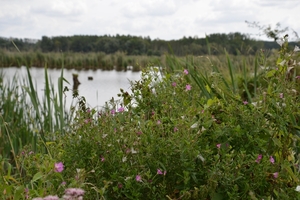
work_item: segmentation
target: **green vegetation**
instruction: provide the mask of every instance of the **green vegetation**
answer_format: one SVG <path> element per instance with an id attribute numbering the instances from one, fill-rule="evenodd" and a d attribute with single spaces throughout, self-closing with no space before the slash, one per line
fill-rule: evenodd
<path id="1" fill-rule="evenodd" d="M 287 38 L 283 38 L 280 43 L 280 50 L 275 61 L 263 51 L 258 51 L 254 57 L 241 55 L 232 58 L 228 53 L 218 57 L 210 55 L 203 57 L 188 56 L 184 58 L 179 58 L 173 55 L 166 55 L 157 68 L 151 62 L 148 68 L 144 69 L 140 80 L 131 83 L 131 92 L 120 89 L 121 103 L 110 101 L 102 111 L 86 107 L 84 97 L 74 97 L 80 99 L 80 103 L 70 109 L 71 113 L 66 113 L 63 104 L 64 79 L 62 74 L 58 81 L 59 90 L 55 92 L 45 69 L 45 97 L 42 103 L 38 100 L 28 69 L 28 82 L 24 81 L 25 87 L 20 87 L 15 80 L 6 85 L 0 80 L 1 100 L 0 109 L 1 129 L 0 140 L 5 148 L 1 149 L 0 172 L 0 193 L 4 199 L 28 199 L 50 195 L 58 195 L 52 199 L 72 194 L 83 195 L 83 191 L 75 188 L 84 189 L 84 199 L 253 199 L 300 199 L 299 165 L 300 107 L 298 99 L 299 85 L 297 66 L 300 50 L 297 46 L 292 49 L 288 47 Z"/>

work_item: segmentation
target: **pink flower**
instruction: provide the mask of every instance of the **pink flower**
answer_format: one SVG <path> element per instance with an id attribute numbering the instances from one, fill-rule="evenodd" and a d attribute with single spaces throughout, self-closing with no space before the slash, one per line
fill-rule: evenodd
<path id="1" fill-rule="evenodd" d="M 159 169 L 157 169 L 157 174 L 162 175 L 164 173 Z"/>
<path id="2" fill-rule="evenodd" d="M 175 83 L 177 82 L 173 82 L 172 85 L 174 87 L 176 87 L 177 84 Z"/>
<path id="3" fill-rule="evenodd" d="M 111 111 L 112 116 L 113 115 L 114 115 L 116 111 L 113 109 Z"/>
<path id="4" fill-rule="evenodd" d="M 101 162 L 104 162 L 105 160 L 105 159 L 102 155 L 101 157 Z"/>
<path id="5" fill-rule="evenodd" d="M 297 76 L 294 78 L 299 79 L 300 79 L 300 76 Z"/>
<path id="6" fill-rule="evenodd" d="M 281 92 L 279 95 L 280 98 L 283 98 L 284 96 L 283 92 L 282 94 Z"/>
<path id="7" fill-rule="evenodd" d="M 77 188 L 69 188 L 65 190 L 65 194 L 64 197 L 70 197 L 68 198 L 72 199 L 75 197 L 80 197 L 84 195 L 85 191 L 83 189 Z M 67 199 L 67 198 L 63 198 L 66 199 Z"/>
<path id="8" fill-rule="evenodd" d="M 174 132 L 177 132 L 178 130 L 178 128 L 176 127 L 174 127 Z"/>
<path id="9" fill-rule="evenodd" d="M 259 163 L 260 162 L 262 158 L 262 154 L 259 154 L 255 162 Z"/>
<path id="10" fill-rule="evenodd" d="M 159 119 L 157 122 L 157 125 L 160 125 L 161 123 L 161 121 Z"/>
<path id="11" fill-rule="evenodd" d="M 280 173 L 277 172 L 273 173 L 274 178 L 278 178 L 279 174 Z"/>
<path id="12" fill-rule="evenodd" d="M 217 144 L 217 146 L 216 144 L 217 148 L 219 148 L 220 150 L 221 144 Z"/>
<path id="13" fill-rule="evenodd" d="M 55 163 L 55 171 L 58 172 L 62 172 L 64 170 L 64 166 L 62 162 L 58 162 L 60 163 Z"/>
<path id="14" fill-rule="evenodd" d="M 141 182 L 142 180 L 140 175 L 136 175 L 136 178 L 135 178 L 137 182 Z"/>
<path id="15" fill-rule="evenodd" d="M 270 157 L 270 161 L 273 165 L 275 161 L 273 157 L 271 155 Z"/>
<path id="16" fill-rule="evenodd" d="M 243 104 L 246 105 L 249 103 L 247 101 L 243 101 Z"/>
<path id="17" fill-rule="evenodd" d="M 120 107 L 118 110 L 118 112 L 124 112 L 124 107 Z"/>
<path id="18" fill-rule="evenodd" d="M 50 195 L 45 197 L 44 196 L 43 200 L 59 200 L 59 197 L 58 196 L 54 196 Z"/>
<path id="19" fill-rule="evenodd" d="M 157 169 L 157 174 L 162 175 L 164 175 L 165 176 L 167 172 L 165 171 L 163 172 L 159 169 Z"/>
<path id="20" fill-rule="evenodd" d="M 192 85 L 188 84 L 186 86 L 186 91 L 187 91 L 191 90 L 191 86 Z"/>
<path id="21" fill-rule="evenodd" d="M 189 73 L 187 69 L 184 69 L 184 73 L 187 75 Z"/>

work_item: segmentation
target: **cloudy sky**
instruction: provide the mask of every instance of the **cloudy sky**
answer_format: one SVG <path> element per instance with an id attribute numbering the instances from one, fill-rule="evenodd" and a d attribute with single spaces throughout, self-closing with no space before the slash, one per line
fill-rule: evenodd
<path id="1" fill-rule="evenodd" d="M 150 36 L 151 40 L 157 38 L 166 40 L 179 39 L 185 36 L 192 36 L 205 37 L 205 34 L 238 32 L 254 34 L 259 33 L 258 29 L 248 27 L 244 20 L 252 22 L 260 22 L 261 25 L 270 25 L 274 28 L 277 22 L 281 23 L 282 27 L 287 27 L 294 30 L 300 34 L 300 0 L 46 0 L 0 0 L 0 37 L 10 37 L 40 39 L 45 36 L 100 35 L 112 35 L 121 34 L 139 36 Z M 253 36 L 258 39 L 267 39 L 264 37 Z"/>

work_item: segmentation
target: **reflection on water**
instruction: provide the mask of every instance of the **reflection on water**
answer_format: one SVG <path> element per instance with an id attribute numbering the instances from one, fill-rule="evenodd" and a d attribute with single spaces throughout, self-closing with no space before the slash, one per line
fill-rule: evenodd
<path id="1" fill-rule="evenodd" d="M 79 71 L 74 69 L 66 69 L 62 72 L 64 73 L 64 77 L 69 83 L 64 83 L 64 86 L 66 86 L 71 90 L 66 93 L 66 103 L 69 108 L 72 102 L 72 98 L 73 78 L 72 74 L 78 74 L 78 79 L 80 83 L 78 87 L 78 92 L 80 96 L 84 96 L 88 105 L 92 108 L 99 108 L 104 105 L 106 101 L 109 101 L 113 96 L 115 100 L 119 98 L 117 95 L 120 91 L 120 87 L 129 92 L 130 83 L 129 81 L 139 80 L 141 73 L 139 72 L 125 71 L 127 72 L 121 71 L 83 70 Z M 42 98 L 45 81 L 45 76 L 43 68 L 31 68 L 30 70 L 33 80 L 36 83 L 39 96 Z M 4 81 L 11 80 L 15 74 L 23 78 L 27 77 L 26 67 L 17 68 L 15 67 L 10 67 L 8 68 L 0 68 L 0 72 L 3 71 L 5 75 L 4 77 Z M 56 92 L 57 88 L 58 79 L 61 74 L 61 69 L 48 69 L 48 74 L 53 84 Z M 19 78 L 21 84 L 22 82 L 22 78 Z"/>

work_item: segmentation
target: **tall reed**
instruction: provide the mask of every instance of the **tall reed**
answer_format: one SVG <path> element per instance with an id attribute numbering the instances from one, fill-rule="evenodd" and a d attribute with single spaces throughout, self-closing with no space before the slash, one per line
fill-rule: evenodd
<path id="1" fill-rule="evenodd" d="M 20 152 L 25 145 L 30 145 L 31 151 L 40 151 L 47 152 L 46 147 L 37 147 L 37 141 L 40 140 L 45 144 L 46 142 L 55 140 L 55 134 L 64 134 L 72 120 L 72 108 L 67 111 L 64 100 L 64 83 L 68 81 L 63 78 L 63 67 L 58 82 L 58 91 L 54 91 L 54 86 L 47 72 L 47 68 L 45 68 L 45 80 L 44 93 L 42 99 L 38 95 L 37 90 L 28 67 L 26 67 L 27 71 L 27 77 L 18 77 L 16 74 L 13 79 L 6 82 L 4 82 L 4 75 L 3 71 L 0 75 L 0 154 L 4 157 L 9 158 L 13 161 L 15 156 Z"/>

